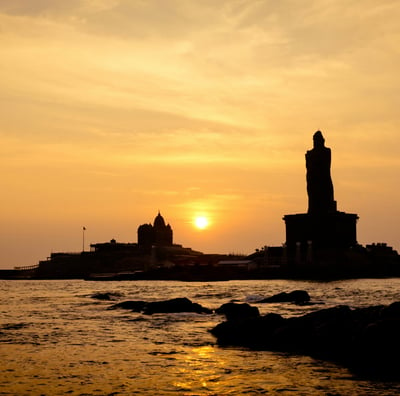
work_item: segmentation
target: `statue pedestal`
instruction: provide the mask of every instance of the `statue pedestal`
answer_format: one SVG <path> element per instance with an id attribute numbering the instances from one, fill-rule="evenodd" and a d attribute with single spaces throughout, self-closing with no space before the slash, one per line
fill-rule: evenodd
<path id="1" fill-rule="evenodd" d="M 285 215 L 283 218 L 286 225 L 286 245 L 289 252 L 294 251 L 300 246 L 302 250 L 309 248 L 310 242 L 313 249 L 321 249 L 332 248 L 345 249 L 357 244 L 356 225 L 358 218 L 358 214 L 351 214 L 337 211 L 332 213 L 320 214 L 299 214 Z"/>

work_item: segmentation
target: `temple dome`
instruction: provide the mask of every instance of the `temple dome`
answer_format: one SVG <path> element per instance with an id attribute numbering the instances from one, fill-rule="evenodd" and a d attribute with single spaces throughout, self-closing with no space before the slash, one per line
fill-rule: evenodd
<path id="1" fill-rule="evenodd" d="M 159 211 L 158 214 L 155 219 L 154 222 L 154 228 L 162 228 L 166 227 L 164 219 L 161 215 Z"/>

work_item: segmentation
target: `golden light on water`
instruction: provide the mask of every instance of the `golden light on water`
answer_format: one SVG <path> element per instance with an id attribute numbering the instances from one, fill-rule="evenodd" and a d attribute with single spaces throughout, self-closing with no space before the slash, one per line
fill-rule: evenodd
<path id="1" fill-rule="evenodd" d="M 208 345 L 195 348 L 192 349 L 190 354 L 186 355 L 182 361 L 182 366 L 180 370 L 180 380 L 172 382 L 174 386 L 181 391 L 193 389 L 204 392 L 205 391 L 215 391 L 217 392 L 222 389 L 220 381 L 225 371 L 226 361 L 220 357 L 213 346 Z"/>

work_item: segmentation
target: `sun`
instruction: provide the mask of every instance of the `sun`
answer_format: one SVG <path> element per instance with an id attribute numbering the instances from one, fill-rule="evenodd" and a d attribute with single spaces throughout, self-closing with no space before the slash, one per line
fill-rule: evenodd
<path id="1" fill-rule="evenodd" d="M 201 230 L 202 230 L 208 227 L 209 223 L 209 221 L 206 217 L 202 216 L 199 216 L 194 219 L 194 223 L 195 227 Z"/>

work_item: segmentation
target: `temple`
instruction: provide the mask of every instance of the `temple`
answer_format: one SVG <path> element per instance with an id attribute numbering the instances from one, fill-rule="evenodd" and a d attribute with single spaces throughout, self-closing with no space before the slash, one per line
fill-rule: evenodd
<path id="1" fill-rule="evenodd" d="M 137 232 L 138 234 L 138 245 L 143 247 L 160 246 L 173 246 L 173 232 L 171 227 L 168 223 L 166 226 L 164 219 L 159 212 L 154 221 L 153 225 L 149 224 L 144 224 L 140 225 Z"/>
<path id="2" fill-rule="evenodd" d="M 337 210 L 337 205 L 334 199 L 334 190 L 330 172 L 331 164 L 331 150 L 325 146 L 325 140 L 320 130 L 313 135 L 313 148 L 305 153 L 306 165 L 306 176 L 308 200 L 308 213 L 288 214 L 283 217 L 286 227 L 286 246 L 289 257 L 296 257 L 302 261 L 309 260 L 312 252 L 323 249 L 346 249 L 357 246 L 357 234 L 356 230 L 358 215 L 356 214 L 342 212 Z"/>

